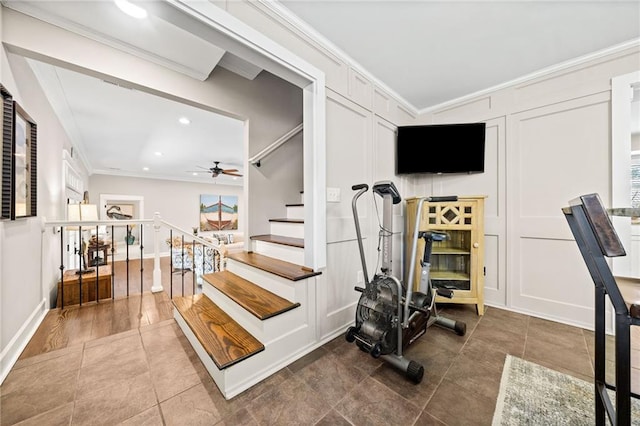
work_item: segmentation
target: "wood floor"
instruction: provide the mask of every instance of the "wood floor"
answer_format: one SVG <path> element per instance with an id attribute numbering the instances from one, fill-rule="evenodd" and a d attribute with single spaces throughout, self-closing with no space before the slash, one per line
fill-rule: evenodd
<path id="1" fill-rule="evenodd" d="M 173 309 L 170 298 L 170 293 L 173 297 L 193 294 L 194 288 L 198 294 L 198 286 L 194 286 L 193 275 L 190 271 L 171 271 L 169 258 L 161 258 L 162 285 L 165 291 L 151 294 L 153 271 L 153 259 L 145 259 L 142 263 L 142 275 L 140 260 L 129 260 L 127 284 L 127 264 L 123 261 L 114 262 L 114 298 L 110 300 L 102 300 L 98 302 L 83 303 L 82 308 L 78 305 L 67 306 L 63 309 L 51 309 L 21 355 L 20 359 L 72 346 L 103 337 L 127 331 L 173 318 Z M 174 289 L 171 293 L 171 283 Z"/>

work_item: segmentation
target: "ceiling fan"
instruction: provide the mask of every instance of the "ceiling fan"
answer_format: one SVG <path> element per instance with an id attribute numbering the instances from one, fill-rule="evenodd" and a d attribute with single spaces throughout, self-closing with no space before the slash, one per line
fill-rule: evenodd
<path id="1" fill-rule="evenodd" d="M 197 166 L 203 169 L 209 171 L 211 174 L 212 178 L 216 178 L 217 177 L 221 174 L 223 174 L 231 176 L 242 177 L 242 175 L 238 173 L 238 169 L 224 169 L 219 167 L 219 161 L 214 161 L 214 167 L 207 168 L 205 167 Z"/>

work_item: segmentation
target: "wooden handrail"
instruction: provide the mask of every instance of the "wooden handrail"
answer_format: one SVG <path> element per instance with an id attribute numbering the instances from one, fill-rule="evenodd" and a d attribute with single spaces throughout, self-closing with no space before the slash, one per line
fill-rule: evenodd
<path id="1" fill-rule="evenodd" d="M 260 152 L 249 159 L 249 163 L 260 167 L 261 160 L 269 155 L 289 140 L 298 133 L 303 130 L 303 122 L 282 136 Z"/>

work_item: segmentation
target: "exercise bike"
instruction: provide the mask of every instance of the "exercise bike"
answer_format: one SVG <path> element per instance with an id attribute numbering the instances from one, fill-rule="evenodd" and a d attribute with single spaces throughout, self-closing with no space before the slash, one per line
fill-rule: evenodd
<path id="1" fill-rule="evenodd" d="M 446 233 L 431 231 L 419 231 L 417 225 L 413 234 L 410 267 L 407 287 L 391 274 L 392 236 L 392 223 L 393 205 L 402 202 L 397 188 L 390 180 L 374 183 L 373 192 L 383 198 L 383 221 L 381 233 L 382 260 L 380 272 L 369 282 L 357 210 L 357 199 L 370 189 L 367 184 L 353 185 L 352 190 L 357 191 L 352 201 L 352 208 L 366 288 L 354 287 L 361 294 L 356 310 L 355 325 L 348 328 L 345 337 L 348 342 L 354 342 L 362 351 L 367 352 L 374 358 L 381 358 L 402 372 L 415 383 L 421 383 L 424 373 L 424 367 L 419 363 L 409 360 L 403 356 L 403 351 L 425 333 L 428 327 L 435 324 L 451 330 L 462 336 L 466 333 L 466 323 L 439 316 L 435 304 L 436 294 L 450 299 L 453 295 L 453 290 L 441 288 L 433 289 L 430 278 L 430 260 L 433 241 L 444 241 L 447 237 Z M 418 242 L 419 237 L 425 240 L 425 248 L 423 256 L 419 291 L 412 291 Z M 417 214 L 420 215 L 424 201 L 455 201 L 458 197 L 427 197 L 419 200 Z"/>

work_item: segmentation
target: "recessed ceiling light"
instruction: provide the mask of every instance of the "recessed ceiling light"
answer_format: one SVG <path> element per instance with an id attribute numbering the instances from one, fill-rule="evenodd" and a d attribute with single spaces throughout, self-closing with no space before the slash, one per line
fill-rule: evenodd
<path id="1" fill-rule="evenodd" d="M 199 174 L 197 172 L 193 172 L 192 174 L 193 176 L 197 176 Z"/>
<path id="2" fill-rule="evenodd" d="M 117 5 L 119 9 L 128 15 L 138 19 L 143 19 L 147 17 L 147 11 L 143 8 L 139 6 L 129 2 L 128 0 L 114 0 L 115 4 Z"/>
<path id="3" fill-rule="evenodd" d="M 186 125 L 190 124 L 191 121 L 186 117 L 182 117 L 178 120 L 181 124 Z"/>
<path id="4" fill-rule="evenodd" d="M 153 153 L 157 156 L 161 156 L 163 155 L 162 152 L 156 151 L 158 152 Z"/>
<path id="5" fill-rule="evenodd" d="M 144 172 L 145 171 L 148 171 L 150 169 L 147 167 L 143 167 Z"/>

